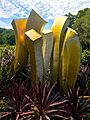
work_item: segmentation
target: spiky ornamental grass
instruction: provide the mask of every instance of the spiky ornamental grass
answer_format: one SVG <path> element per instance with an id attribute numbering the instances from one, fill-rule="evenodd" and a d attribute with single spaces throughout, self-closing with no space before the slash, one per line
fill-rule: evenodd
<path id="1" fill-rule="evenodd" d="M 9 112 L 5 111 L 7 112 L 1 112 L 1 116 L 3 116 L 1 118 L 7 117 L 7 119 L 10 114 L 10 116 L 14 115 L 16 117 L 14 119 L 18 120 L 20 117 L 25 116 L 29 114 L 33 114 L 33 113 L 30 108 L 31 108 L 31 103 L 27 100 L 29 99 L 26 99 L 23 88 L 24 88 L 25 85 L 23 81 L 22 83 L 20 82 L 21 83 L 16 83 L 14 80 L 10 86 L 9 86 L 5 92 L 5 97 L 7 97 L 7 107 Z"/>
<path id="2" fill-rule="evenodd" d="M 56 92 L 55 94 L 55 88 L 56 84 L 55 84 L 48 90 L 47 86 L 43 84 L 40 83 L 40 82 L 38 83 L 35 85 L 34 84 L 33 91 L 33 96 L 32 98 L 31 93 L 25 90 L 26 94 L 27 95 L 25 95 L 28 100 L 30 100 L 30 101 L 32 104 L 32 110 L 34 111 L 35 117 L 36 120 L 53 120 L 62 118 L 67 119 L 69 119 L 65 116 L 63 115 L 66 113 L 67 113 L 64 108 L 65 103 L 69 100 L 66 100 L 62 99 L 59 93 L 60 92 Z"/>
<path id="3" fill-rule="evenodd" d="M 29 119 L 36 120 L 48 120 L 63 119 L 68 119 L 66 115 L 67 111 L 65 111 L 64 107 L 68 100 L 66 100 L 62 99 L 59 93 L 60 92 L 55 92 L 55 88 L 54 90 L 56 84 L 54 84 L 49 90 L 46 85 L 47 84 L 41 84 L 40 82 L 36 84 L 30 89 L 28 91 L 27 86 L 24 82 L 20 83 L 16 83 L 14 80 L 7 90 L 5 94 L 7 98 L 7 105 L 8 111 L 2 112 L 1 113 L 2 118 L 6 118 L 7 119 L 8 117 L 13 115 L 14 117 L 13 119 L 19 120 L 21 118 L 25 117 L 29 117 Z"/>
<path id="4" fill-rule="evenodd" d="M 86 95 L 87 97 L 87 90 L 88 92 L 87 88 L 81 96 L 81 94 L 80 87 L 79 89 L 78 85 L 76 85 L 72 88 L 68 88 L 68 92 L 66 94 L 64 90 L 63 92 L 63 95 L 66 99 L 68 101 L 66 105 L 65 106 L 66 111 L 69 113 L 68 115 L 76 120 L 80 120 L 80 119 L 88 117 L 87 111 L 90 109 L 90 98 L 85 98 Z"/>
<path id="5" fill-rule="evenodd" d="M 81 120 L 79 119 L 88 117 L 87 110 L 90 109 L 90 99 L 85 99 L 84 96 L 88 94 L 86 94 L 87 89 L 81 96 L 80 89 L 76 84 L 73 88 L 68 88 L 68 93 L 66 93 L 63 91 L 61 95 L 59 91 L 57 92 L 55 88 L 56 84 L 55 84 L 50 88 L 48 88 L 46 84 L 43 84 L 40 82 L 32 86 L 33 87 L 29 89 L 27 88 L 28 84 L 24 81 L 25 82 L 16 82 L 15 79 L 9 87 L 8 87 L 6 92 L 5 93 L 5 97 L 7 97 L 7 107 L 6 111 L 2 112 L 1 113 L 2 120 L 4 118 L 11 118 L 8 116 L 14 116 L 13 119 L 19 120 L 21 117 L 23 120 L 23 117 L 27 119 L 28 120 L 54 120 L 61 119 L 69 120 L 70 118 L 71 117 L 77 120 Z"/>

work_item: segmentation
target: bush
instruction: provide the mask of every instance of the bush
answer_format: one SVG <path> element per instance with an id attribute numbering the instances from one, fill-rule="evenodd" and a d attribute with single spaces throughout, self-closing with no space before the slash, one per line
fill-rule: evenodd
<path id="1" fill-rule="evenodd" d="M 85 64 L 88 64 L 86 63 L 90 62 L 90 50 L 86 50 L 88 49 L 84 50 L 83 49 L 82 55 L 81 62 Z"/>

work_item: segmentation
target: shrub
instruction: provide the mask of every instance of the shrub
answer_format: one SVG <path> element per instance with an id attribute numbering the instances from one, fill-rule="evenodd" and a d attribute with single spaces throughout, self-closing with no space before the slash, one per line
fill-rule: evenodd
<path id="1" fill-rule="evenodd" d="M 84 50 L 83 49 L 82 55 L 81 62 L 85 64 L 87 64 L 90 60 L 90 50 L 86 50 L 88 49 Z"/>
<path id="2" fill-rule="evenodd" d="M 14 119 L 19 120 L 20 117 L 25 116 L 28 114 L 31 115 L 29 114 L 33 114 L 33 111 L 31 111 L 31 104 L 27 98 L 25 96 L 23 88 L 27 86 L 28 85 L 24 82 L 18 82 L 20 83 L 15 82 L 15 81 L 14 79 L 9 87 L 7 87 L 7 89 L 4 94 L 5 94 L 5 98 L 7 99 L 6 101 L 7 105 L 5 111 L 3 112 L 2 110 L 1 114 L 1 118 L 5 118 L 6 116 L 6 119 L 9 119 L 9 117 Z"/>
<path id="3" fill-rule="evenodd" d="M 63 90 L 63 94 L 65 98 L 66 96 L 66 99 L 68 102 L 65 106 L 66 111 L 70 114 L 67 114 L 74 119 L 77 120 L 81 120 L 83 118 L 87 118 L 88 116 L 87 112 L 90 108 L 90 98 L 85 98 L 85 97 L 87 94 L 87 88 L 82 94 L 81 96 L 81 94 L 80 87 L 79 89 L 78 85 L 76 85 L 72 88 L 68 88 L 68 92 L 66 94 Z"/>

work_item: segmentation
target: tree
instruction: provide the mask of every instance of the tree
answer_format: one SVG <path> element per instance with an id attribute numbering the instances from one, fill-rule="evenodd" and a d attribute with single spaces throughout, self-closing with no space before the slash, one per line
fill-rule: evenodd
<path id="1" fill-rule="evenodd" d="M 73 27 L 71 26 L 73 25 L 75 20 L 76 20 L 76 15 L 71 15 L 73 14 L 69 13 L 65 15 L 69 18 L 69 27 Z"/>
<path id="2" fill-rule="evenodd" d="M 76 16 L 76 20 L 72 26 L 78 33 L 79 37 L 82 47 L 82 49 L 86 49 L 86 48 L 90 50 L 90 9 L 88 8 L 83 9 L 85 10 L 80 10 Z"/>
<path id="3" fill-rule="evenodd" d="M 0 44 L 7 44 L 14 45 L 15 43 L 14 33 L 13 30 L 10 29 L 0 28 Z"/>
<path id="4" fill-rule="evenodd" d="M 8 40 L 8 44 L 13 45 L 15 45 L 15 39 L 14 35 L 10 35 L 12 36 L 9 36 Z"/>

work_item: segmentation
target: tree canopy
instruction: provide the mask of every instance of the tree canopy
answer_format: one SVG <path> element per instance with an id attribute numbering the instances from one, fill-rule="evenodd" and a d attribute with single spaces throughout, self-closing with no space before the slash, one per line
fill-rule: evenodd
<path id="1" fill-rule="evenodd" d="M 13 30 L 11 29 L 0 28 L 0 44 L 7 44 L 14 45 L 15 43 L 15 39 Z"/>
<path id="2" fill-rule="evenodd" d="M 83 9 L 85 10 L 80 10 L 76 16 L 76 20 L 75 20 L 73 25 L 72 23 L 73 30 L 74 28 L 77 32 L 79 36 L 80 41 L 82 46 L 82 49 L 86 49 L 86 48 L 90 50 L 90 9 L 88 8 Z"/>

